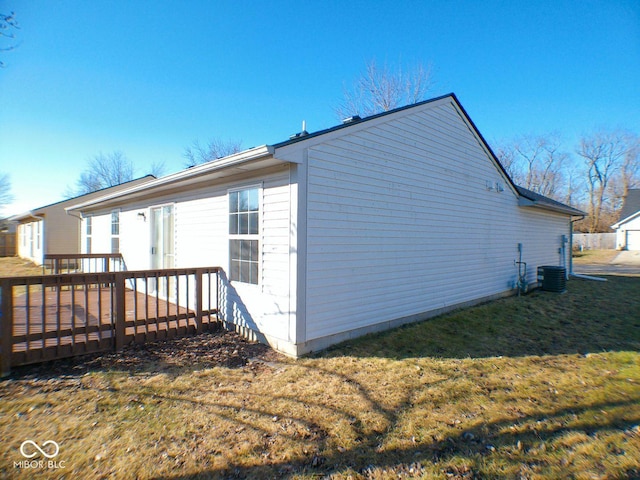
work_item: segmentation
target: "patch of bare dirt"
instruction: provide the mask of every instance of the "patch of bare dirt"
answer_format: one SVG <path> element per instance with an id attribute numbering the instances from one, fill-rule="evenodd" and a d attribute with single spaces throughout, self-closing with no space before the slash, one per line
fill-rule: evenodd
<path id="1" fill-rule="evenodd" d="M 88 355 L 27 366 L 14 368 L 9 378 L 37 377 L 42 378 L 82 375 L 90 371 L 107 370 L 128 371 L 132 373 L 143 372 L 163 372 L 178 373 L 185 370 L 190 371 L 216 367 L 239 368 L 251 363 L 256 364 L 266 364 L 281 361 L 284 357 L 266 345 L 250 341 L 233 332 L 223 331 L 142 344 L 131 344 L 119 351 Z"/>

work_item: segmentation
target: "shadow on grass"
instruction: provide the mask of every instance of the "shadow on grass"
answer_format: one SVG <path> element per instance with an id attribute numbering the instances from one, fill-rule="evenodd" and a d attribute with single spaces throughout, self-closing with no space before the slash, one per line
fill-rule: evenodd
<path id="1" fill-rule="evenodd" d="M 322 357 L 354 356 L 359 357 L 410 358 L 428 357 L 445 358 L 480 358 L 501 356 L 516 357 L 536 355 L 583 354 L 607 351 L 640 351 L 640 277 L 609 276 L 607 283 L 576 279 L 569 282 L 567 292 L 561 294 L 537 290 L 525 296 L 506 298 L 438 317 L 419 323 L 407 325 L 388 332 L 370 335 L 340 345 L 316 355 Z"/>
<path id="2" fill-rule="evenodd" d="M 299 458 L 289 461 L 266 460 L 260 465 L 248 466 L 231 464 L 228 468 L 203 470 L 197 473 L 157 476 L 157 480 L 170 480 L 208 478 L 249 478 L 254 479 L 289 478 L 303 476 L 328 478 L 331 474 L 352 479 L 354 474 L 366 477 L 395 478 L 415 478 L 433 474 L 432 464 L 440 461 L 441 475 L 450 478 L 485 478 L 487 466 L 494 459 L 505 474 L 490 473 L 492 478 L 514 478 L 514 472 L 518 470 L 522 478 L 529 478 L 527 474 L 546 476 L 542 469 L 548 461 L 545 457 L 547 450 L 553 448 L 555 456 L 569 458 L 575 453 L 571 447 L 588 441 L 613 430 L 623 431 L 629 438 L 640 436 L 637 427 L 640 415 L 624 419 L 607 417 L 606 411 L 637 406 L 640 395 L 624 401 L 598 403 L 542 412 L 535 415 L 513 417 L 468 428 L 450 428 L 451 433 L 443 439 L 425 438 L 415 440 L 409 448 L 384 448 L 385 433 L 362 435 L 357 447 L 339 449 L 328 445 L 325 437 L 318 445 L 319 454 Z M 640 463 L 635 463 L 624 470 L 619 478 L 640 478 Z M 397 427 L 403 410 L 392 415 L 389 431 Z M 610 456 L 624 456 L 626 452 L 610 445 Z M 580 421 L 568 426 L 568 418 L 593 417 L 591 421 Z M 560 438 L 570 434 L 579 440 L 566 440 L 571 445 L 564 445 Z M 270 416 L 274 412 L 258 411 L 260 415 Z M 206 406 L 199 402 L 192 402 L 198 407 Z M 273 433 L 265 430 L 262 435 L 268 436 Z M 554 441 L 559 441 L 559 445 L 550 447 Z M 321 425 L 312 425 L 320 432 Z M 499 452 L 500 458 L 495 459 L 495 452 Z M 601 414 L 602 419 L 596 420 L 597 414 Z M 255 425 L 245 424 L 252 429 Z"/>
<path id="3" fill-rule="evenodd" d="M 506 408 L 503 414 L 488 423 L 480 417 L 469 417 L 460 422 L 452 420 L 443 431 L 414 429 L 412 441 L 397 441 L 408 417 L 420 423 L 420 412 L 433 409 L 432 398 L 415 396 L 420 392 L 439 388 L 441 383 L 456 380 L 447 378 L 400 389 L 402 398 L 393 404 L 385 405 L 376 399 L 375 386 L 362 383 L 356 376 L 309 363 L 290 367 L 304 369 L 304 375 L 326 383 L 333 379 L 348 387 L 350 402 L 339 406 L 328 403 L 323 398 L 303 397 L 283 392 L 267 395 L 242 390 L 226 391 L 224 398 L 212 399 L 185 394 L 161 393 L 129 388 L 96 389 L 138 399 L 181 405 L 187 410 L 207 414 L 209 420 L 234 423 L 236 431 L 251 430 L 266 443 L 255 448 L 267 448 L 263 456 L 256 455 L 255 465 L 247 466 L 251 461 L 231 457 L 225 468 L 204 469 L 194 473 L 158 476 L 153 478 L 169 480 L 206 478 L 291 478 L 300 476 L 321 477 L 337 475 L 344 479 L 354 475 L 378 478 L 413 478 L 432 475 L 435 463 L 442 475 L 449 478 L 514 478 L 514 471 L 524 478 L 531 476 L 557 475 L 561 457 L 570 460 L 576 452 L 575 447 L 599 441 L 607 445 L 607 456 L 624 458 L 627 454 L 618 443 L 608 441 L 605 436 L 615 431 L 634 442 L 640 439 L 640 389 L 628 390 L 609 400 L 582 400 L 574 405 L 554 407 L 552 402 L 532 408 L 528 415 L 517 408 Z M 278 461 L 278 450 L 263 446 L 278 437 L 285 438 L 288 446 L 313 443 L 312 453 Z M 356 445 L 340 448 L 329 433 L 336 419 L 349 424 Z M 637 478 L 640 474 L 640 463 L 637 458 L 624 472 L 607 470 L 600 472 L 623 478 Z M 281 422 L 290 421 L 312 433 L 311 437 L 302 438 L 282 428 Z M 365 421 L 373 415 L 382 418 L 381 426 L 373 430 Z M 234 444 L 246 442 L 241 433 L 238 439 L 230 438 L 229 452 L 233 452 Z M 303 404 L 305 411 L 314 410 L 323 414 L 295 414 Z M 482 408 L 479 402 L 457 410 L 456 416 L 467 408 Z M 465 402 L 451 393 L 450 402 Z M 580 467 L 572 466 L 571 473 L 580 472 Z M 494 402 L 488 393 L 484 401 Z M 359 405 L 355 413 L 352 409 L 353 403 Z M 243 408 L 238 406 L 242 397 Z"/>

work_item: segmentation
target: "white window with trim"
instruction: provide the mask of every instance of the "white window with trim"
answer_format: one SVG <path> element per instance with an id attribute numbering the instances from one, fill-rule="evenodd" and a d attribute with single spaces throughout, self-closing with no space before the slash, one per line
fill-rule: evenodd
<path id="1" fill-rule="evenodd" d="M 93 217 L 89 216 L 85 218 L 85 253 L 89 254 L 92 253 L 92 218 Z"/>
<path id="2" fill-rule="evenodd" d="M 258 285 L 260 277 L 259 259 L 260 245 L 260 186 L 252 186 L 241 189 L 229 191 L 229 247 L 230 259 L 229 280 L 238 282 Z"/>
<path id="3" fill-rule="evenodd" d="M 111 213 L 111 253 L 120 253 L 120 219 L 119 210 L 113 210 Z"/>

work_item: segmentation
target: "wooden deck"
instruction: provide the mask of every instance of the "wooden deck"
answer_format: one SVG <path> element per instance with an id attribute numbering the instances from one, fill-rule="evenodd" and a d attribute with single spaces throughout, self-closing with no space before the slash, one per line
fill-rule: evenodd
<path id="1" fill-rule="evenodd" d="M 3 284 L 5 292 L 11 292 L 10 297 L 2 295 L 2 350 L 10 354 L 10 360 L 3 353 L 3 372 L 9 370 L 4 364 L 22 365 L 89 353 L 114 350 L 133 342 L 140 343 L 185 335 L 219 328 L 217 312 L 217 269 L 207 269 L 163 271 L 159 273 L 139 272 L 101 273 L 86 275 L 43 276 L 40 284 L 32 277 L 25 279 L 12 279 L 12 284 L 5 278 Z M 149 286 L 164 286 L 164 291 L 173 291 L 170 302 Z M 204 288 L 202 279 L 208 277 Z M 216 280 L 213 284 L 210 275 Z"/>
<path id="2" fill-rule="evenodd" d="M 89 339 L 97 340 L 101 331 L 109 332 L 113 327 L 112 318 L 114 318 L 114 289 L 110 287 L 103 287 L 83 290 L 58 290 L 47 288 L 44 295 L 31 292 L 29 300 L 26 293 L 19 296 L 14 300 L 14 317 L 13 334 L 15 339 L 25 336 L 28 328 L 28 334 L 42 334 L 42 332 L 59 332 L 63 338 L 75 329 L 86 327 L 94 327 Z M 145 328 L 145 332 L 187 326 L 185 315 L 189 313 L 193 316 L 194 312 L 155 297 L 126 289 L 126 303 L 134 308 L 125 310 L 127 323 L 131 325 L 125 329 L 126 336 L 133 336 L 137 329 Z M 169 321 L 159 322 L 158 318 Z M 178 319 L 178 313 L 184 314 Z M 55 341 L 57 337 L 49 340 Z"/>

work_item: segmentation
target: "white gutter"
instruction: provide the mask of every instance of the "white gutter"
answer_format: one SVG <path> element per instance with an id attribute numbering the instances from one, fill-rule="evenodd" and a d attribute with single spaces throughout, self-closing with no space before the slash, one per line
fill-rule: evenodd
<path id="1" fill-rule="evenodd" d="M 35 215 L 34 210 L 28 210 L 30 211 L 23 212 L 19 214 L 17 214 L 7 218 L 8 221 L 13 222 L 19 222 L 22 220 L 30 219 L 31 218 L 35 219 L 42 220 L 42 218 L 36 214 Z"/>
<path id="2" fill-rule="evenodd" d="M 559 205 L 555 205 L 534 200 L 529 199 L 522 195 L 519 195 L 518 201 L 519 207 L 531 208 L 535 208 L 561 213 L 572 216 L 578 216 L 583 215 L 579 210 L 569 206 L 565 207 Z"/>
<path id="3" fill-rule="evenodd" d="M 131 194 L 168 185 L 209 173 L 235 166 L 265 157 L 273 155 L 275 149 L 271 146 L 263 145 L 216 160 L 192 167 L 164 177 L 144 183 L 81 203 L 64 208 L 67 212 L 81 209 L 86 207 Z"/>

